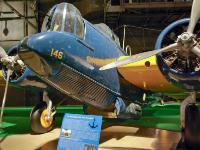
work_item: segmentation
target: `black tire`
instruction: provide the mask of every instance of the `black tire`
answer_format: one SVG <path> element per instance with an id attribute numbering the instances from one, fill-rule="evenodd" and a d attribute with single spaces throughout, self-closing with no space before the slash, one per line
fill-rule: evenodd
<path id="1" fill-rule="evenodd" d="M 55 118 L 53 118 L 53 122 L 52 122 L 51 126 L 50 126 L 46 128 L 42 126 L 40 119 L 42 112 L 47 108 L 47 104 L 44 102 L 40 102 L 42 103 L 37 104 L 32 110 L 30 114 L 30 120 L 32 131 L 37 134 L 40 134 L 48 132 L 53 129 L 53 126 Z"/>

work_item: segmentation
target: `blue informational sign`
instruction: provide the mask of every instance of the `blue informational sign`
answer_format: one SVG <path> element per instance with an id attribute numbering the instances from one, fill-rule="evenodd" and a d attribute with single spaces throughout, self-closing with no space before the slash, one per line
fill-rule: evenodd
<path id="1" fill-rule="evenodd" d="M 67 114 L 67 112 L 64 116 L 60 133 L 59 141 L 58 143 L 57 150 L 98 150 L 99 141 L 100 139 L 100 135 L 102 123 L 102 116 L 87 115 L 71 114 Z"/>

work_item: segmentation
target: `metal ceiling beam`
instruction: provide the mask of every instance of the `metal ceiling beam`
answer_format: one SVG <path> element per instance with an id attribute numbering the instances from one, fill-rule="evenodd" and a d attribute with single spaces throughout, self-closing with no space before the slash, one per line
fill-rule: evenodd
<path id="1" fill-rule="evenodd" d="M 18 42 L 16 41 L 21 41 L 21 38 L 20 40 L 16 39 L 12 40 L 0 40 L 0 42 L 14 42 L 12 41 L 16 42 L 14 41 Z"/>
<path id="2" fill-rule="evenodd" d="M 6 1 L 3 2 L 17 15 L 21 18 L 23 18 L 25 22 L 26 22 L 35 29 L 37 29 L 37 27 L 32 23 L 24 16 L 11 5 Z"/>
<path id="3" fill-rule="evenodd" d="M 142 2 L 138 3 L 134 2 L 132 3 L 123 3 L 122 6 L 123 8 L 128 9 L 137 9 L 152 8 L 185 8 L 190 7 L 192 6 L 192 2 Z"/>
<path id="4" fill-rule="evenodd" d="M 34 0 L 3 0 L 8 2 L 19 1 L 36 1 Z"/>
<path id="5" fill-rule="evenodd" d="M 113 12 L 124 12 L 126 10 L 133 10 L 150 9 L 161 9 L 178 8 L 191 8 L 192 4 L 192 2 L 140 2 L 124 3 L 124 2 L 120 4 L 122 5 L 115 5 L 117 6 L 110 5 L 107 10 L 106 13 Z"/>
<path id="6" fill-rule="evenodd" d="M 19 17 L 3 17 L 5 18 L 0 18 L 0 21 L 15 20 L 23 20 L 21 19 L 25 20 L 23 18 Z M 26 19 L 35 19 L 35 16 L 28 16 L 30 17 L 26 17 Z"/>

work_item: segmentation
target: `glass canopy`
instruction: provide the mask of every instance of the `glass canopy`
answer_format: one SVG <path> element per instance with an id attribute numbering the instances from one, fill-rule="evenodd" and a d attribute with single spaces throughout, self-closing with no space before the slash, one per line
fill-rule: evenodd
<path id="1" fill-rule="evenodd" d="M 62 3 L 55 5 L 47 14 L 44 20 L 42 28 L 42 32 L 53 31 L 57 31 L 73 33 L 74 34 L 81 38 L 85 37 L 84 36 L 84 29 L 85 29 L 83 20 L 81 14 L 78 9 L 71 4 L 67 3 Z"/>

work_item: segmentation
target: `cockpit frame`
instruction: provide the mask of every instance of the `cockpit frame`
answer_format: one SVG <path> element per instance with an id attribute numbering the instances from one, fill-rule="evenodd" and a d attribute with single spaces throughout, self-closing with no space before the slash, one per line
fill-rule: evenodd
<path id="1" fill-rule="evenodd" d="M 75 35 L 81 39 L 84 39 L 85 35 L 85 25 L 84 20 L 81 15 L 81 14 L 78 9 L 71 4 L 67 3 L 62 3 L 55 5 L 47 14 L 47 15 L 44 19 L 44 21 L 42 27 L 42 32 L 55 31 L 62 32 L 66 32 L 71 33 Z"/>

